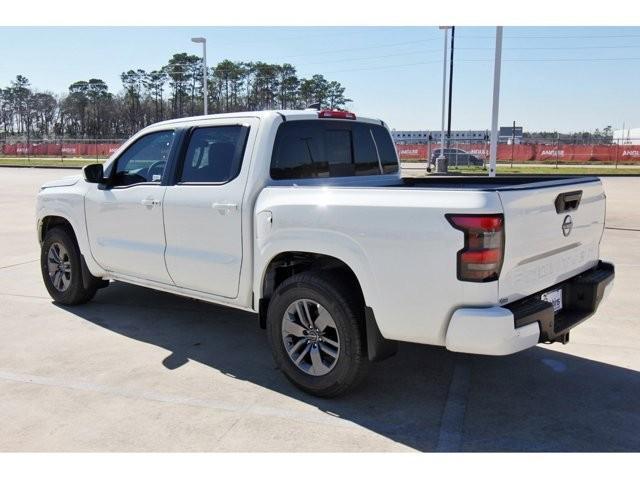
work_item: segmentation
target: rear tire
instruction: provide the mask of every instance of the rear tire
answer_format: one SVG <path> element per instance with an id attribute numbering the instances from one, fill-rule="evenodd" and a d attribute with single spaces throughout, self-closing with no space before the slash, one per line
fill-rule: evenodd
<path id="1" fill-rule="evenodd" d="M 74 236 L 67 228 L 57 226 L 52 228 L 46 233 L 41 249 L 41 270 L 44 283 L 53 300 L 64 305 L 75 305 L 85 303 L 93 298 L 97 290 L 101 280 L 93 276 L 89 277 L 89 287 L 85 288 L 82 277 L 82 260 L 78 246 Z"/>
<path id="2" fill-rule="evenodd" d="M 276 364 L 294 385 L 305 392 L 321 397 L 333 397 L 343 394 L 357 385 L 365 376 L 369 367 L 364 326 L 364 306 L 360 292 L 337 272 L 304 272 L 293 276 L 279 284 L 270 302 L 267 314 L 267 329 L 269 341 Z"/>

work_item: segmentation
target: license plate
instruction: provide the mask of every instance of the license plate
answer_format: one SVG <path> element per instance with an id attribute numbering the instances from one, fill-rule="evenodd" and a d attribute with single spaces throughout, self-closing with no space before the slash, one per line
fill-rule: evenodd
<path id="1" fill-rule="evenodd" d="M 556 290 L 549 291 L 541 295 L 541 300 L 546 301 L 552 304 L 555 313 L 562 309 L 562 289 L 558 289 Z"/>

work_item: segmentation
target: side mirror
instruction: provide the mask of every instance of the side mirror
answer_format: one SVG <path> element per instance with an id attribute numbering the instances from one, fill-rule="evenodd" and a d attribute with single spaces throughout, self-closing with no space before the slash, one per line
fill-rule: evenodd
<path id="1" fill-rule="evenodd" d="M 102 164 L 91 164 L 83 167 L 83 173 L 85 181 L 92 183 L 99 183 L 97 184 L 105 183 L 104 173 Z"/>

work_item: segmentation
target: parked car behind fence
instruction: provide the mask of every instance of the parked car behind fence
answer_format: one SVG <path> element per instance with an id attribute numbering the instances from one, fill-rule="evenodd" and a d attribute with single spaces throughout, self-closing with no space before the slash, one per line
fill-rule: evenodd
<path id="1" fill-rule="evenodd" d="M 455 148 L 444 148 L 444 155 L 448 162 L 449 166 L 483 166 L 485 162 L 481 158 L 464 150 Z M 431 158 L 431 162 L 435 163 L 436 159 L 441 156 L 441 149 L 437 148 L 432 151 Z"/>

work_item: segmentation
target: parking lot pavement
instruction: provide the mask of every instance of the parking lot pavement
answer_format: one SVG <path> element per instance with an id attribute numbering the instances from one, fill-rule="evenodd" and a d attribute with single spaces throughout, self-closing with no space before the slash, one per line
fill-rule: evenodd
<path id="1" fill-rule="evenodd" d="M 609 199 L 607 228 L 602 245 L 602 256 L 616 262 L 617 276 L 613 292 L 598 314 L 572 332 L 570 344 L 542 346 L 508 357 L 476 357 L 454 354 L 440 348 L 403 344 L 396 357 L 373 366 L 365 385 L 348 396 L 324 401 L 299 392 L 275 369 L 262 331 L 251 314 L 120 283 L 99 291 L 93 303 L 68 309 L 52 303 L 40 279 L 34 226 L 34 198 L 41 182 L 76 172 L 0 168 L 0 305 L 0 451 L 444 451 L 609 451 L 640 450 L 640 329 L 638 319 L 640 272 L 640 211 L 629 207 L 638 200 L 640 178 L 613 178 L 604 180 Z"/>

